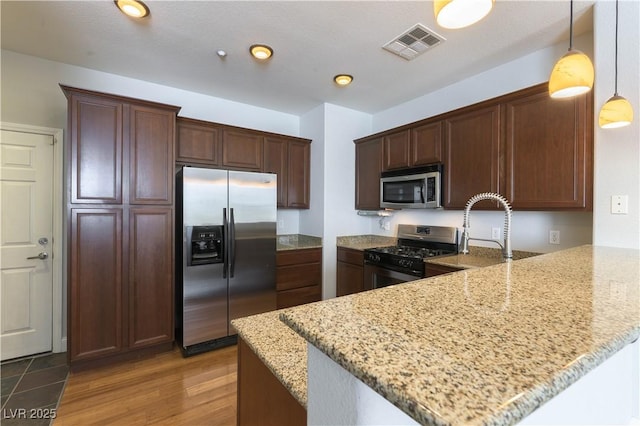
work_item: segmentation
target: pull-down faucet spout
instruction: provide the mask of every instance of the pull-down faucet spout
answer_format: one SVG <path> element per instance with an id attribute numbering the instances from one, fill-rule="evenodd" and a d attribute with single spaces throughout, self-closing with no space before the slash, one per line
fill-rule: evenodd
<path id="1" fill-rule="evenodd" d="M 511 240 L 510 236 L 511 226 L 511 220 L 512 210 L 510 205 L 506 198 L 499 194 L 487 192 L 478 194 L 471 197 L 466 204 L 464 212 L 463 231 L 461 245 L 461 253 L 465 254 L 469 254 L 469 240 L 475 240 L 492 241 L 497 243 L 501 246 L 504 260 L 512 260 Z M 483 200 L 494 200 L 499 202 L 502 206 L 505 212 L 504 233 L 504 244 L 502 244 L 498 241 L 473 238 L 469 237 L 469 214 L 472 206 L 477 202 Z"/>

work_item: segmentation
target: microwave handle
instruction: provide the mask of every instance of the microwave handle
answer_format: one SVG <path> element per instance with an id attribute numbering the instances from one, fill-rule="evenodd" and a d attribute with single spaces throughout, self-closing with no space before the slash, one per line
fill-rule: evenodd
<path id="1" fill-rule="evenodd" d="M 422 180 L 421 189 L 420 188 L 421 203 L 424 204 L 425 202 L 426 180 Z"/>

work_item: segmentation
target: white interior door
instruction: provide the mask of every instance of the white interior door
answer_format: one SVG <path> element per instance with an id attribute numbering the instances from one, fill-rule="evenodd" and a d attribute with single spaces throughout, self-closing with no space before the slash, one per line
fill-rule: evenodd
<path id="1" fill-rule="evenodd" d="M 0 141 L 0 251 L 0 343 L 2 360 L 48 351 L 52 350 L 52 294 L 53 278 L 51 260 L 53 225 L 52 215 L 53 171 L 53 136 L 2 130 Z"/>

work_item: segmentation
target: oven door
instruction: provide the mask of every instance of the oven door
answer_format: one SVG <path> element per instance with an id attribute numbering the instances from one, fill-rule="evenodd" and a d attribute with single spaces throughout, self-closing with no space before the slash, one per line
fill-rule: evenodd
<path id="1" fill-rule="evenodd" d="M 379 266 L 364 263 L 364 289 L 369 290 L 420 279 L 423 277 L 396 271 Z"/>

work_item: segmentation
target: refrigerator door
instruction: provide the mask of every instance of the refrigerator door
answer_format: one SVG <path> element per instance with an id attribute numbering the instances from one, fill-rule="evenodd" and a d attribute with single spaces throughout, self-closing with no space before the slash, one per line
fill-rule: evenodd
<path id="1" fill-rule="evenodd" d="M 229 292 L 229 320 L 254 314 L 275 310 L 276 306 L 276 189 L 277 181 L 276 174 L 229 171 L 229 178 Z M 229 323 L 230 334 L 237 333 Z"/>
<path id="2" fill-rule="evenodd" d="M 194 262 L 188 262 L 193 254 L 192 245 L 201 243 L 201 239 L 209 237 L 201 231 L 194 235 L 194 229 L 206 230 L 222 226 L 222 257 L 226 256 L 224 221 L 224 213 L 227 207 L 227 171 L 221 170 L 184 167 L 182 174 L 182 198 L 181 202 L 183 223 L 182 224 L 182 278 L 183 283 L 182 294 L 182 344 L 185 348 L 192 345 L 227 336 L 228 332 L 227 282 L 224 262 L 201 264 Z"/>

